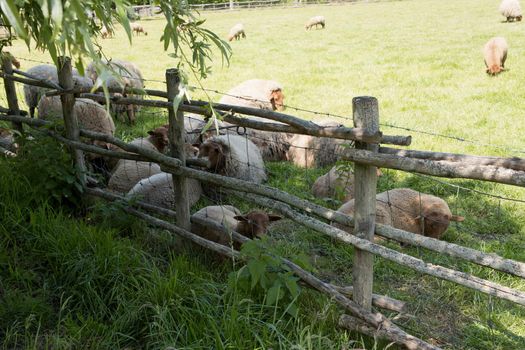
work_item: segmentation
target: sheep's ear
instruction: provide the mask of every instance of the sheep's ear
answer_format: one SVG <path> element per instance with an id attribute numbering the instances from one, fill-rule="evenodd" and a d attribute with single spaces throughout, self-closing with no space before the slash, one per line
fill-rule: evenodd
<path id="1" fill-rule="evenodd" d="M 245 222 L 249 222 L 249 220 L 246 216 L 240 215 L 236 215 L 238 216 L 234 216 L 234 220 L 235 219 L 239 221 Z"/>
<path id="2" fill-rule="evenodd" d="M 282 217 L 278 215 L 272 214 L 268 214 L 268 217 L 270 221 L 277 221 L 282 219 Z"/>
<path id="3" fill-rule="evenodd" d="M 453 221 L 460 222 L 464 221 L 465 218 L 461 216 L 453 215 L 452 216 L 450 220 Z"/>

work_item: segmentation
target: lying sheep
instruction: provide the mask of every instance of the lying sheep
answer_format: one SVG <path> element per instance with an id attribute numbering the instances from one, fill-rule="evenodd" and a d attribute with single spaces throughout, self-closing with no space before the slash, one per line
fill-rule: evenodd
<path id="1" fill-rule="evenodd" d="M 501 14 L 505 17 L 506 17 L 507 22 L 520 21 L 521 21 L 522 17 L 522 12 L 520 4 L 518 0 L 503 0 L 500 5 L 499 10 Z"/>
<path id="2" fill-rule="evenodd" d="M 42 80 L 53 83 L 58 85 L 58 75 L 56 66 L 50 65 L 37 65 L 27 70 L 27 73 L 39 80 Z M 50 89 L 29 85 L 24 85 L 23 87 L 24 95 L 26 103 L 29 108 L 30 116 L 34 118 L 34 113 L 38 103 L 45 92 Z M 90 88 L 93 86 L 93 82 L 88 78 L 81 76 L 77 70 L 73 68 L 73 80 L 75 88 Z"/>
<path id="3" fill-rule="evenodd" d="M 175 205 L 175 193 L 174 191 L 172 175 L 167 173 L 161 172 L 139 181 L 128 193 L 128 197 L 135 197 L 144 202 L 167 209 L 174 209 Z M 189 207 L 193 206 L 199 199 L 202 193 L 202 189 L 199 181 L 191 178 L 187 178 Z"/>
<path id="4" fill-rule="evenodd" d="M 148 35 L 147 31 L 145 31 L 144 27 L 141 25 L 136 23 L 132 23 L 131 26 L 132 32 L 136 33 L 138 36 L 141 33 L 145 34 L 146 36 Z"/>
<path id="5" fill-rule="evenodd" d="M 144 89 L 144 80 L 141 72 L 137 65 L 133 63 L 116 59 L 114 59 L 105 63 L 117 74 L 118 78 L 112 77 L 106 80 L 105 85 L 109 88 L 123 89 L 127 87 L 139 89 Z M 140 106 L 136 105 L 120 105 L 112 104 L 111 106 L 112 112 L 118 116 L 125 113 L 127 114 L 129 122 L 132 123 L 135 121 L 135 114 L 140 110 Z M 99 77 L 94 63 L 92 61 L 86 69 L 86 75 L 95 83 Z M 111 96 L 118 96 L 138 98 L 142 98 L 142 95 L 128 95 L 125 93 L 112 93 Z"/>
<path id="6" fill-rule="evenodd" d="M 239 40 L 242 36 L 242 38 L 246 38 L 246 36 L 243 24 L 241 23 L 239 23 L 237 24 L 231 28 L 228 37 L 228 41 L 230 41 L 230 42 L 234 39 Z"/>
<path id="7" fill-rule="evenodd" d="M 483 51 L 484 61 L 487 68 L 486 72 L 490 75 L 495 75 L 499 73 L 504 70 L 504 64 L 507 57 L 508 45 L 506 41 L 503 37 L 494 37 L 487 42 L 484 47 Z"/>
<path id="8" fill-rule="evenodd" d="M 139 181 L 161 172 L 160 166 L 158 164 L 149 162 L 121 159 L 119 160 L 111 177 L 108 183 L 108 188 L 117 192 L 126 193 Z M 146 148 L 150 150 L 157 151 L 163 153 L 167 147 L 168 141 L 168 130 L 162 126 L 152 131 L 148 132 L 149 136 L 145 138 L 140 138 L 133 140 L 130 144 Z"/>
<path id="9" fill-rule="evenodd" d="M 305 29 L 308 30 L 312 28 L 314 25 L 317 30 L 317 26 L 320 25 L 324 30 L 325 26 L 325 17 L 323 16 L 314 16 L 307 21 L 305 25 Z"/>
<path id="10" fill-rule="evenodd" d="M 381 193 L 376 196 L 376 222 L 387 225 L 410 232 L 439 239 L 449 226 L 450 221 L 456 221 L 460 222 L 464 220 L 464 217 L 453 215 L 445 201 L 438 197 L 422 193 L 406 188 L 398 188 Z M 350 200 L 338 209 L 339 212 L 353 216 L 354 210 L 354 200 Z M 350 232 L 349 228 L 335 225 Z"/>
<path id="11" fill-rule="evenodd" d="M 323 167 L 335 164 L 337 160 L 340 160 L 343 152 L 348 141 L 331 138 L 296 134 L 289 140 L 290 146 L 288 153 L 288 160 L 297 166 L 302 168 Z M 328 127 L 340 127 L 344 125 L 335 122 L 327 121 L 316 122 L 319 126 Z"/>
<path id="12" fill-rule="evenodd" d="M 284 110 L 284 97 L 282 85 L 276 81 L 255 79 L 246 81 L 238 85 L 229 91 L 226 95 L 222 97 L 219 103 L 232 105 L 270 110 Z M 287 154 L 289 147 L 289 136 L 283 133 L 263 131 L 252 129 L 247 129 L 246 132 L 251 141 L 259 148 L 265 161 L 278 161 L 287 160 Z M 268 122 L 267 119 L 250 116 L 250 119 L 263 122 Z"/>
<path id="13" fill-rule="evenodd" d="M 267 180 L 264 164 L 260 151 L 251 141 L 241 136 L 235 135 L 213 136 L 200 145 L 198 158 L 207 157 L 209 161 L 209 170 L 220 175 L 232 177 L 256 183 L 261 183 Z"/>
<path id="14" fill-rule="evenodd" d="M 202 209 L 192 215 L 192 218 L 208 219 L 222 225 L 228 230 L 234 231 L 250 239 L 259 238 L 266 234 L 269 223 L 283 218 L 281 216 L 270 214 L 260 210 L 254 210 L 244 215 L 236 208 L 232 206 L 227 205 L 225 206 L 209 206 Z M 192 221 L 191 231 L 202 237 L 226 246 L 230 246 L 230 236 L 225 234 L 203 226 Z M 240 244 L 236 242 L 233 245 L 236 250 L 240 249 Z"/>

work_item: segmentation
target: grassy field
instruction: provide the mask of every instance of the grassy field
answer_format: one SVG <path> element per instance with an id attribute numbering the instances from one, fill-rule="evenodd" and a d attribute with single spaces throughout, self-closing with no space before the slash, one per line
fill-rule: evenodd
<path id="1" fill-rule="evenodd" d="M 360 94 L 378 97 L 381 122 L 478 141 L 470 143 L 382 126 L 383 133 L 413 135 L 411 148 L 485 155 L 523 156 L 525 124 L 521 120 L 525 106 L 524 79 L 519 67 L 525 67 L 524 23 L 504 23 L 497 11 L 499 0 L 424 0 L 283 9 L 266 9 L 202 14 L 211 30 L 225 37 L 230 27 L 239 21 L 245 24 L 247 39 L 232 43 L 233 55 L 229 68 L 214 61 L 214 73 L 202 84 L 207 88 L 226 91 L 243 80 L 254 78 L 279 80 L 285 87 L 286 105 L 351 117 L 351 98 Z M 86 343 L 90 347 L 162 348 L 169 345 L 184 349 L 212 348 L 337 349 L 358 347 L 383 348 L 369 339 L 355 344 L 349 341 L 360 337 L 336 329 L 337 310 L 327 300 L 307 291 L 301 296 L 299 318 L 275 317 L 275 309 L 267 308 L 255 296 L 231 290 L 226 281 L 230 265 L 216 266 L 205 255 L 175 254 L 165 234 L 156 232 L 156 241 L 144 237 L 153 230 L 126 217 L 121 223 L 112 222 L 96 211 L 79 222 L 70 213 L 20 199 L 28 195 L 25 181 L 0 161 L 0 177 L 12 179 L 0 185 L 0 231 L 2 239 L 0 259 L 0 292 L 6 296 L 0 308 L 5 348 L 26 347 L 74 348 Z M 525 309 L 376 259 L 374 290 L 409 302 L 409 313 L 397 321 L 411 333 L 450 349 L 525 349 Z M 409 187 L 445 198 L 455 213 L 466 217 L 466 221 L 447 230 L 445 240 L 525 262 L 525 205 L 462 190 L 418 176 L 387 170 L 380 180 L 378 192 L 395 187 Z M 342 285 L 351 284 L 351 250 L 285 220 L 272 227 L 270 242 L 284 256 L 308 255 L 318 275 Z M 147 88 L 163 88 L 164 71 L 176 63 L 163 52 L 159 39 L 163 21 L 156 19 L 140 21 L 150 35 L 133 38 L 131 47 L 120 30 L 114 39 L 100 40 L 107 55 L 136 62 L 144 73 Z M 303 171 L 286 164 L 268 164 L 271 185 L 311 200 L 310 185 L 325 169 Z M 448 266 L 525 291 L 524 281 L 416 248 L 402 250 L 432 263 Z M 486 76 L 481 49 L 492 36 L 505 36 L 510 46 L 506 72 L 496 77 Z M 148 109 L 133 128 L 119 123 L 117 135 L 128 140 L 167 120 L 165 115 Z M 495 195 L 521 199 L 525 193 L 521 188 L 464 180 L 446 181 Z M 19 57 L 48 62 L 49 56 L 17 44 L 10 50 Z M 306 32 L 302 26 L 309 17 L 320 14 L 326 17 L 327 29 Z M 308 119 L 324 119 L 328 117 L 288 108 L 287 112 Z M 24 70 L 38 63 L 22 60 Z M 193 91 L 194 98 L 205 98 L 203 91 Z M 321 203 L 336 209 L 339 203 Z"/>

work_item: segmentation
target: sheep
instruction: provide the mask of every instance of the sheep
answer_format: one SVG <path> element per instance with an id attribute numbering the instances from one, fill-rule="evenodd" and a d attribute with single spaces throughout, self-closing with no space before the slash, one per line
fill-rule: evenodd
<path id="1" fill-rule="evenodd" d="M 128 197 L 136 197 L 140 200 L 153 205 L 168 209 L 173 209 L 175 205 L 175 193 L 174 191 L 172 175 L 167 173 L 161 172 L 139 181 L 128 193 Z M 199 181 L 191 178 L 187 178 L 188 192 L 188 196 L 189 206 L 193 206 L 199 199 L 202 193 L 202 189 Z"/>
<path id="2" fill-rule="evenodd" d="M 500 5 L 499 10 L 501 14 L 505 17 L 507 22 L 517 21 L 521 21 L 522 17 L 522 13 L 520 4 L 518 0 L 503 0 Z"/>
<path id="3" fill-rule="evenodd" d="M 231 28 L 228 37 L 228 41 L 230 41 L 230 42 L 234 39 L 239 40 L 242 36 L 242 38 L 246 38 L 246 36 L 243 24 L 242 23 L 238 23 Z"/>
<path id="4" fill-rule="evenodd" d="M 131 26 L 132 32 L 136 33 L 138 36 L 141 33 L 145 34 L 147 37 L 148 33 L 145 30 L 143 26 L 136 23 L 132 23 Z"/>
<path id="5" fill-rule="evenodd" d="M 258 184 L 266 181 L 267 177 L 262 157 L 258 148 L 249 140 L 241 136 L 235 135 L 224 135 L 220 136 L 215 136 L 210 138 L 203 143 L 199 145 L 199 158 L 207 157 L 209 161 L 209 165 L 208 170 L 218 174 L 253 182 Z"/>
<path id="6" fill-rule="evenodd" d="M 103 26 L 100 32 L 102 39 L 111 38 L 113 37 L 114 33 L 114 31 L 112 29 L 108 28 L 105 26 Z"/>
<path id="7" fill-rule="evenodd" d="M 224 206 L 209 206 L 202 209 L 192 215 L 192 218 L 208 219 L 224 226 L 227 230 L 231 230 L 251 239 L 260 238 L 266 234 L 269 223 L 283 218 L 281 216 L 270 214 L 260 210 L 254 210 L 244 215 L 236 208 L 232 206 L 226 205 Z M 229 247 L 230 237 L 221 232 L 218 232 L 210 228 L 202 226 L 198 223 L 192 221 L 191 230 L 202 237 Z M 240 249 L 240 244 L 236 242 L 233 245 L 236 250 Z"/>
<path id="8" fill-rule="evenodd" d="M 508 45 L 506 41 L 503 37 L 494 37 L 487 42 L 484 47 L 483 51 L 484 61 L 487 68 L 486 73 L 490 75 L 495 75 L 499 73 L 505 69 L 504 64 L 507 57 Z"/>
<path id="9" fill-rule="evenodd" d="M 210 125 L 206 132 L 202 133 L 203 128 L 209 123 L 200 115 L 188 113 L 189 114 L 185 114 L 184 122 L 185 132 L 185 142 L 191 144 L 199 144 L 203 142 L 209 138 L 217 134 L 217 129 L 215 124 Z M 217 119 L 217 125 L 219 128 L 223 126 L 223 122 Z"/>
<path id="10" fill-rule="evenodd" d="M 244 82 L 231 89 L 226 95 L 222 97 L 219 103 L 232 105 L 270 110 L 284 110 L 284 97 L 282 85 L 278 82 L 269 80 L 253 79 Z M 246 132 L 251 141 L 259 148 L 265 161 L 278 161 L 287 160 L 287 154 L 289 147 L 288 140 L 289 136 L 283 133 L 271 132 L 251 129 L 247 129 Z M 256 117 L 250 117 L 250 119 L 263 122 L 269 122 L 265 119 Z"/>
<path id="11" fill-rule="evenodd" d="M 26 73 L 39 80 L 43 80 L 58 85 L 58 75 L 56 66 L 50 65 L 37 65 L 27 70 Z M 50 89 L 29 85 L 24 85 L 23 88 L 26 105 L 29 107 L 30 116 L 34 117 L 36 107 L 42 95 Z M 93 85 L 91 79 L 81 76 L 77 70 L 75 69 L 72 70 L 74 86 L 76 88 L 91 88 Z"/>
<path id="12" fill-rule="evenodd" d="M 438 197 L 418 192 L 408 188 L 398 188 L 381 193 L 376 196 L 376 222 L 417 234 L 439 239 L 449 226 L 450 221 L 462 222 L 464 217 L 453 215 L 445 201 Z M 352 216 L 354 212 L 354 199 L 339 207 L 338 211 Z M 337 227 L 347 230 L 350 228 L 339 225 Z"/>
<path id="13" fill-rule="evenodd" d="M 124 88 L 129 87 L 139 89 L 145 88 L 143 76 L 138 66 L 133 63 L 116 59 L 104 63 L 117 74 L 119 78 L 111 77 L 104 84 L 109 88 Z M 117 116 L 126 113 L 128 117 L 129 122 L 132 123 L 135 121 L 135 114 L 140 110 L 140 106 L 136 105 L 111 105 L 112 110 Z M 94 61 L 87 66 L 86 70 L 86 74 L 94 83 L 99 78 Z M 130 95 L 117 93 L 113 93 L 112 96 L 120 96 L 127 97 L 142 98 L 142 95 Z"/>
<path id="14" fill-rule="evenodd" d="M 318 25 L 322 25 L 321 26 L 323 30 L 325 27 L 325 17 L 323 16 L 314 16 L 307 21 L 305 25 L 305 29 L 308 30 L 315 26 L 316 30 Z"/>
<path id="15" fill-rule="evenodd" d="M 289 140 L 290 146 L 288 153 L 288 160 L 297 166 L 302 168 L 323 167 L 334 164 L 338 160 L 340 159 L 344 149 L 344 144 L 348 142 L 344 140 L 330 138 L 296 134 Z M 316 122 L 319 125 L 325 127 L 340 127 L 344 125 L 335 122 L 327 121 Z"/>

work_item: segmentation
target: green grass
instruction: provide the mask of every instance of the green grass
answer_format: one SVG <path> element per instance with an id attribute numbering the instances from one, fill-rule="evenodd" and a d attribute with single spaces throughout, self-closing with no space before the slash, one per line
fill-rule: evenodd
<path id="1" fill-rule="evenodd" d="M 497 11 L 499 0 L 421 0 L 283 9 L 203 13 L 209 27 L 225 37 L 231 25 L 243 21 L 249 38 L 232 43 L 233 53 L 230 67 L 222 67 L 220 61 L 214 62 L 214 73 L 203 83 L 205 87 L 225 91 L 244 80 L 253 78 L 274 79 L 284 84 L 287 105 L 351 117 L 351 98 L 362 94 L 378 97 L 381 122 L 476 140 L 489 146 L 412 133 L 414 149 L 486 155 L 523 156 L 506 148 L 525 150 L 523 112 L 525 106 L 524 85 L 520 68 L 525 66 L 525 42 L 523 23 L 503 23 Z M 252 295 L 230 293 L 226 282 L 231 266 L 216 264 L 203 254 L 174 253 L 172 247 L 178 247 L 165 232 L 158 232 L 125 216 L 116 222 L 121 213 L 105 207 L 79 220 L 68 210 L 32 204 L 25 181 L 0 162 L 0 188 L 0 265 L 1 319 L 0 338 L 4 336 L 4 348 L 37 346 L 52 348 L 97 347 L 161 348 L 168 345 L 180 348 L 329 348 L 338 349 L 359 335 L 345 333 L 334 326 L 338 310 L 325 299 L 310 291 L 301 295 L 299 319 L 279 318 Z M 378 258 L 375 262 L 374 291 L 407 301 L 410 313 L 397 321 L 410 332 L 449 349 L 525 349 L 525 309 L 416 272 Z M 419 176 L 386 170 L 378 185 L 378 191 L 396 187 L 409 187 L 443 197 L 457 214 L 467 217 L 465 222 L 449 227 L 444 240 L 525 262 L 525 206 L 450 187 Z M 272 227 L 270 244 L 284 256 L 308 255 L 317 275 L 342 285 L 351 284 L 351 265 L 353 250 L 285 219 Z M 136 62 L 148 80 L 164 80 L 164 71 L 177 63 L 163 52 L 159 39 L 162 20 L 142 20 L 149 36 L 134 37 L 133 48 L 129 47 L 121 30 L 114 39 L 100 41 L 108 55 Z M 301 170 L 287 164 L 269 163 L 270 184 L 306 199 L 314 200 L 309 191 L 313 181 L 327 169 Z M 421 249 L 405 247 L 402 251 L 434 263 L 467 272 L 525 291 L 525 281 Z M 496 77 L 486 76 L 481 50 L 487 40 L 500 34 L 509 41 L 508 71 Z M 129 140 L 166 121 L 166 114 L 148 108 L 133 127 L 118 123 L 117 136 Z M 446 180 L 467 188 L 521 200 L 525 193 L 521 188 L 464 180 Z M 327 29 L 304 32 L 303 24 L 309 17 L 322 13 L 327 19 Z M 49 55 L 28 50 L 19 42 L 11 50 L 16 56 L 48 61 Z M 327 118 L 289 108 L 287 112 L 308 119 Z M 382 127 L 386 134 L 409 134 L 405 131 Z M 163 88 L 163 83 L 147 81 L 147 88 Z M 250 204 L 236 200 L 235 204 L 246 210 Z M 200 90 L 193 91 L 194 98 L 206 98 Z M 317 202 L 335 209 L 340 203 Z M 37 63 L 22 61 L 24 70 Z M 370 341 L 359 345 L 371 349 L 375 345 Z M 386 243 L 391 248 L 401 250 L 397 244 Z M 202 199 L 198 206 L 211 202 Z"/>

